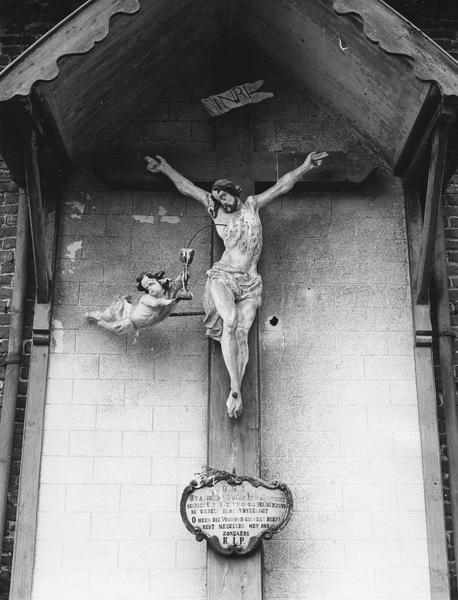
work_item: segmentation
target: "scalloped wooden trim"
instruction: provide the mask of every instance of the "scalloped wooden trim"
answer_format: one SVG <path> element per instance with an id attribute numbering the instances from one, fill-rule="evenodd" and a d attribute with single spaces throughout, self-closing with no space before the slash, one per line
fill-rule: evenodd
<path id="1" fill-rule="evenodd" d="M 388 54 L 401 56 L 411 62 L 416 78 L 426 82 L 436 82 L 444 96 L 458 96 L 458 62 L 423 32 L 394 10 L 379 0 L 374 0 L 370 3 L 365 0 L 334 0 L 333 5 L 334 11 L 341 15 L 356 17 L 362 22 L 362 29 L 368 40 L 379 45 L 382 50 Z"/>
<path id="2" fill-rule="evenodd" d="M 50 81 L 57 77 L 59 72 L 58 60 L 64 56 L 85 54 L 92 50 L 96 43 L 105 39 L 109 33 L 111 20 L 114 15 L 121 13 L 131 15 L 138 13 L 141 7 L 139 0 L 89 0 L 48 32 L 38 40 L 0 73 L 0 101 L 6 101 L 17 95 L 25 96 L 29 94 L 34 83 L 38 81 Z"/>

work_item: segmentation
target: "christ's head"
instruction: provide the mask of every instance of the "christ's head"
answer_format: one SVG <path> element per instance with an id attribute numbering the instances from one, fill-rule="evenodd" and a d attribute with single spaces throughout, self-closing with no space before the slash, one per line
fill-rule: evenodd
<path id="1" fill-rule="evenodd" d="M 238 185 L 227 179 L 219 179 L 214 182 L 211 193 L 215 206 L 215 217 L 220 205 L 226 213 L 231 213 L 237 210 L 240 204 L 240 195 L 242 188 Z"/>

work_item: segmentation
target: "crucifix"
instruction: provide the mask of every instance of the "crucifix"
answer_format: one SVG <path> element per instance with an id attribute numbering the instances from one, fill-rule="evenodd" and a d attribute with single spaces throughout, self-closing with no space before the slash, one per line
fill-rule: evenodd
<path id="1" fill-rule="evenodd" d="M 249 357 L 241 389 L 243 401 L 243 415 L 237 419 L 228 417 L 226 403 L 231 388 L 229 375 L 222 355 L 220 343 L 210 341 L 208 435 L 207 464 L 212 468 L 260 477 L 261 462 L 260 451 L 258 324 L 256 318 L 248 334 Z M 248 105 L 216 118 L 216 151 L 193 156 L 166 152 L 167 162 L 188 179 L 206 187 L 219 179 L 231 179 L 242 187 L 246 196 L 255 195 L 255 184 L 271 187 L 285 174 L 295 170 L 304 163 L 305 154 L 290 152 L 255 152 L 253 144 L 253 109 Z M 216 553 L 209 548 L 207 556 L 207 595 L 208 599 L 235 600 L 260 600 L 262 596 L 262 550 L 245 557 L 227 557 Z M 137 156 L 132 153 L 99 154 L 95 165 L 97 174 L 111 187 L 116 188 L 153 190 L 163 188 L 165 177 L 159 172 L 154 174 L 146 170 L 143 155 L 154 154 L 154 149 L 142 146 Z M 374 164 L 359 152 L 329 152 L 321 167 L 305 171 L 298 181 L 309 182 L 315 187 L 323 188 L 349 181 L 355 183 L 364 180 L 374 168 Z M 232 48 L 224 60 L 225 69 L 219 64 L 219 85 L 222 90 L 240 82 L 240 78 L 249 78 L 250 74 L 240 72 L 242 65 L 246 64 L 246 55 L 237 58 Z M 211 253 L 213 264 L 221 259 L 223 249 L 221 239 L 213 233 Z M 233 413 L 238 408 L 235 401 L 231 409 Z"/>

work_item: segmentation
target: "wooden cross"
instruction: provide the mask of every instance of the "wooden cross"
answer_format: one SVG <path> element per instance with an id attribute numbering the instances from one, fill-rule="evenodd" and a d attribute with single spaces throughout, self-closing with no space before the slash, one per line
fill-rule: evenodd
<path id="1" fill-rule="evenodd" d="M 256 318 L 249 335 L 249 361 L 242 385 L 243 410 L 242 417 L 237 420 L 227 417 L 225 402 L 230 386 L 219 343 L 210 341 L 208 448 L 208 466 L 242 475 L 259 476 L 261 467 L 260 446 L 259 376 L 258 365 L 259 326 Z M 174 168 L 193 181 L 206 186 L 219 178 L 229 178 L 241 185 L 246 196 L 254 193 L 255 183 L 274 184 L 282 175 L 303 163 L 306 154 L 289 152 L 254 152 L 253 146 L 252 107 L 248 105 L 219 117 L 216 122 L 216 151 L 193 156 L 167 152 L 166 159 Z M 207 560 L 207 598 L 222 600 L 260 600 L 262 596 L 262 552 L 258 551 L 247 557 L 224 557 L 209 549 Z M 154 176 L 146 170 L 142 155 L 154 153 L 154 148 L 138 146 L 138 154 L 122 152 L 98 155 L 95 165 L 96 173 L 112 188 L 155 190 L 170 185 L 162 175 Z M 376 166 L 359 152 L 331 152 L 322 167 L 307 174 L 302 180 L 329 188 L 330 183 L 361 182 Z M 217 69 L 224 74 L 224 81 L 218 82 L 223 90 L 252 75 L 240 70 L 246 59 L 237 60 L 232 50 L 223 62 L 227 67 Z M 221 240 L 214 235 L 212 241 L 212 260 L 219 260 L 223 250 Z"/>

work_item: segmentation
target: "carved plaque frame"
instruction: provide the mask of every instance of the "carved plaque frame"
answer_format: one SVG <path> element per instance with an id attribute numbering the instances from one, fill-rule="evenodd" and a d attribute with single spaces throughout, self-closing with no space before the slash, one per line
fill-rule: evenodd
<path id="1" fill-rule="evenodd" d="M 238 476 L 225 471 L 220 471 L 209 469 L 198 476 L 198 480 L 192 480 L 188 486 L 183 491 L 180 504 L 180 513 L 185 526 L 196 538 L 199 542 L 205 539 L 216 552 L 228 556 L 232 555 L 245 556 L 253 552 L 261 543 L 263 539 L 270 540 L 274 534 L 284 529 L 291 517 L 293 506 L 293 499 L 291 491 L 287 485 L 276 480 L 269 482 L 250 476 Z M 202 528 L 190 522 L 187 512 L 187 503 L 189 496 L 197 490 L 205 488 L 211 488 L 222 481 L 235 488 L 246 482 L 254 488 L 263 488 L 270 491 L 278 490 L 284 493 L 286 504 L 286 510 L 284 515 L 278 523 L 268 526 L 257 535 L 251 536 L 246 547 L 231 545 L 223 547 L 216 535 L 207 534 Z"/>

